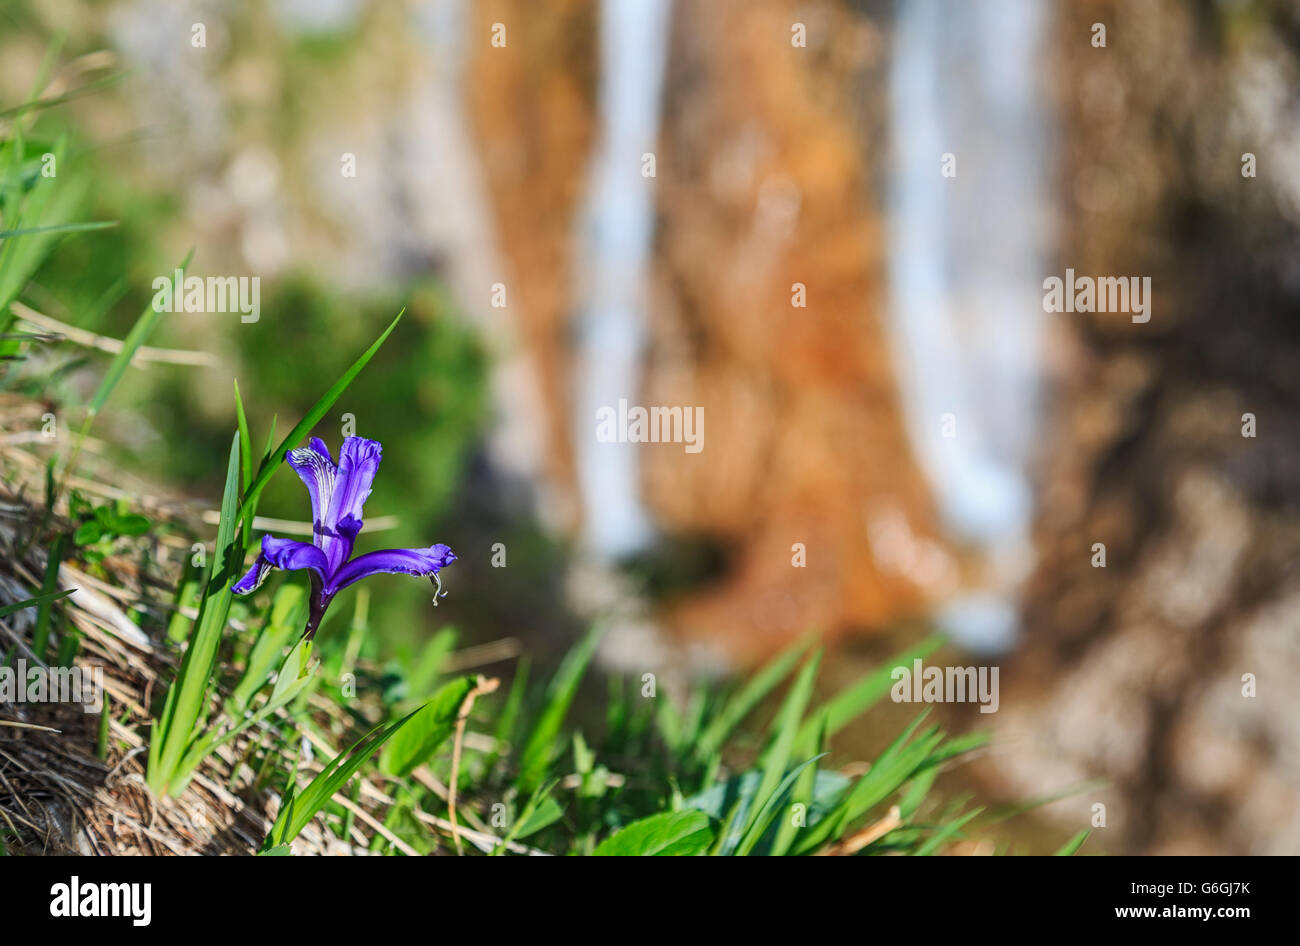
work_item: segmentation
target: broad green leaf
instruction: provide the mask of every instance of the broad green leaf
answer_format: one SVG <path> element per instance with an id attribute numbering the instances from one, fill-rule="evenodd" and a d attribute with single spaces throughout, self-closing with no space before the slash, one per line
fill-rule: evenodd
<path id="1" fill-rule="evenodd" d="M 593 852 L 595 856 L 695 856 L 704 854 L 713 842 L 714 836 L 707 816 L 695 809 L 657 814 L 629 824 L 599 844 Z"/>
<path id="2" fill-rule="evenodd" d="M 476 683 L 472 677 L 463 677 L 443 685 L 414 715 L 409 724 L 388 743 L 380 757 L 379 769 L 386 774 L 401 777 L 408 775 L 431 757 L 454 732 L 463 703 Z"/>

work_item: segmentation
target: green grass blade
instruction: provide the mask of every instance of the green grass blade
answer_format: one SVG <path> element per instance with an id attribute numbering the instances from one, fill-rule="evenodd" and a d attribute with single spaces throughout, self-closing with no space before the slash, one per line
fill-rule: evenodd
<path id="1" fill-rule="evenodd" d="M 380 772 L 398 777 L 405 777 L 431 757 L 452 734 L 458 721 L 462 705 L 475 684 L 474 678 L 464 677 L 445 684 L 416 713 L 410 723 L 386 745 L 379 759 Z"/>
<path id="2" fill-rule="evenodd" d="M 271 456 L 265 459 L 257 473 L 251 486 L 244 492 L 244 504 L 255 503 L 271 477 L 279 467 L 287 452 L 301 441 L 325 415 L 355 378 L 361 372 L 394 330 L 404 313 L 403 308 L 376 340 L 320 398 L 283 440 Z"/>
<path id="3" fill-rule="evenodd" d="M 122 349 L 115 355 L 90 404 L 87 424 L 83 427 L 83 431 L 89 426 L 89 422 L 100 412 L 115 388 L 122 378 L 135 355 L 152 333 L 162 313 L 154 307 L 151 299 L 124 340 Z M 179 267 L 183 271 L 189 266 L 194 251 L 191 250 Z"/>
<path id="4" fill-rule="evenodd" d="M 980 814 L 983 809 L 978 808 L 944 825 L 936 832 L 914 852 L 914 856 L 930 856 L 937 852 L 946 841 L 958 834 L 965 825 Z"/>
<path id="5" fill-rule="evenodd" d="M 516 784 L 521 792 L 532 792 L 542 781 L 548 769 L 563 747 L 557 744 L 560 731 L 586 669 L 594 653 L 603 630 L 598 628 L 589 632 L 566 656 L 547 689 L 543 708 L 521 754 L 520 769 Z"/>
<path id="6" fill-rule="evenodd" d="M 250 705 L 255 695 L 270 678 L 285 646 L 297 635 L 301 634 L 307 618 L 308 603 L 303 586 L 285 582 L 276 591 L 268 617 L 247 659 L 244 673 L 232 692 L 227 705 L 232 716 L 240 716 Z"/>
<path id="7" fill-rule="evenodd" d="M 787 812 L 792 816 L 794 805 L 801 805 L 806 823 L 810 813 L 816 786 L 818 768 L 816 761 L 825 756 L 828 739 L 828 711 L 821 710 L 818 729 L 817 756 L 813 765 L 802 771 L 791 792 L 791 804 Z M 784 856 L 789 850 L 800 828 L 792 817 L 785 817 L 781 822 L 769 852 L 773 856 Z"/>
<path id="8" fill-rule="evenodd" d="M 149 772 L 149 785 L 157 794 L 167 789 L 188 746 L 195 736 L 205 707 L 208 689 L 218 649 L 228 618 L 232 596 L 230 589 L 234 573 L 242 563 L 234 561 L 235 527 L 237 519 L 239 468 L 239 442 L 236 434 L 232 440 L 212 568 L 213 573 L 206 584 L 197 619 L 190 635 L 189 644 L 169 693 L 166 708 L 153 737 L 164 740 L 156 769 Z"/>
<path id="9" fill-rule="evenodd" d="M 763 667 L 728 700 L 717 717 L 713 719 L 695 743 L 696 758 L 704 762 L 718 752 L 736 727 L 793 669 L 802 655 L 813 642 L 812 636 L 806 636 L 793 644 Z"/>
<path id="10" fill-rule="evenodd" d="M 1073 836 L 1068 842 L 1055 852 L 1055 856 L 1072 856 L 1077 853 L 1090 835 L 1091 831 L 1085 829 Z"/>
<path id="11" fill-rule="evenodd" d="M 74 593 L 78 589 L 71 589 L 62 591 L 46 593 L 25 600 L 0 607 L 0 619 L 30 607 L 40 606 L 45 603 L 58 600 Z"/>
<path id="12" fill-rule="evenodd" d="M 242 485 L 244 490 L 248 489 L 251 484 L 253 475 L 253 458 L 250 433 L 247 419 L 237 379 L 234 379 L 234 389 L 241 457 Z"/>
<path id="13" fill-rule="evenodd" d="M 264 851 L 278 844 L 290 843 L 311 820 L 350 779 L 352 775 L 419 711 L 418 710 L 394 722 L 371 730 L 351 747 L 334 758 L 309 784 L 302 792 L 294 795 L 292 804 L 283 807 L 264 844 Z"/>
<path id="14" fill-rule="evenodd" d="M 774 734 L 760 761 L 762 778 L 753 798 L 737 850 L 737 854 L 746 854 L 754 848 L 767 826 L 761 819 L 770 808 L 769 802 L 774 799 L 779 785 L 792 784 L 786 772 L 803 714 L 811 697 L 813 684 L 821 656 L 820 649 L 805 662 L 789 691 L 774 721 Z"/>
<path id="15" fill-rule="evenodd" d="M 816 743 L 818 722 L 824 711 L 827 715 L 828 736 L 833 736 L 851 721 L 865 712 L 888 692 L 893 682 L 893 670 L 899 666 L 911 667 L 912 660 L 926 657 L 942 644 L 942 638 L 931 637 L 912 648 L 901 652 L 859 680 L 838 693 L 815 711 L 801 729 L 794 750 L 796 757 L 812 754 Z"/>
<path id="16" fill-rule="evenodd" d="M 48 643 L 53 617 L 53 605 L 57 591 L 58 574 L 60 569 L 64 545 L 64 535 L 58 535 L 48 550 L 47 566 L 40 594 L 50 596 L 40 603 L 32 641 L 32 651 L 38 659 L 43 660 Z"/>
<path id="17" fill-rule="evenodd" d="M 0 231 L 0 240 L 4 240 L 28 235 L 45 234 L 54 234 L 100 230 L 114 227 L 119 224 L 115 221 L 89 221 L 77 223 L 55 224 L 20 228 Z"/>

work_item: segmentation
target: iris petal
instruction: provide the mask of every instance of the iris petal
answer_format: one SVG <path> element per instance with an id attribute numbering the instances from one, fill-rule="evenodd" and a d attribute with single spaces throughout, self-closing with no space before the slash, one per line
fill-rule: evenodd
<path id="1" fill-rule="evenodd" d="M 326 554 L 314 545 L 295 540 L 279 538 L 269 535 L 263 535 L 261 549 L 253 565 L 231 589 L 235 595 L 246 595 L 256 590 L 262 584 L 272 568 L 287 570 L 312 569 L 324 582 L 327 565 Z"/>
<path id="2" fill-rule="evenodd" d="M 322 549 L 326 548 L 327 518 L 336 485 L 338 471 L 325 444 L 318 438 L 312 438 L 309 447 L 290 450 L 286 455 L 286 460 L 307 487 L 311 499 L 314 537 L 315 544 Z"/>
<path id="3" fill-rule="evenodd" d="M 262 553 L 273 567 L 285 570 L 312 569 L 324 580 L 327 561 L 324 551 L 311 544 L 292 539 L 264 535 L 262 539 Z"/>
<path id="4" fill-rule="evenodd" d="M 329 558 L 331 570 L 338 570 L 351 555 L 354 540 L 360 525 L 364 503 L 369 496 L 382 456 L 382 447 L 379 442 L 358 437 L 347 437 L 340 450 L 338 470 L 324 523 L 326 534 L 336 536 L 334 540 L 322 544 Z"/>
<path id="5" fill-rule="evenodd" d="M 401 573 L 424 577 L 435 574 L 442 568 L 456 561 L 456 555 L 445 544 L 438 544 L 428 548 L 379 550 L 362 555 L 346 563 L 335 575 L 326 592 L 332 594 L 357 581 L 375 574 L 388 573 Z"/>

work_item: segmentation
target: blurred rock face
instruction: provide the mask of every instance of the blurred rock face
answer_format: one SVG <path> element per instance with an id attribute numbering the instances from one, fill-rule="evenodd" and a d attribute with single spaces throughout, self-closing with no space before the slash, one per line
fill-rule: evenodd
<path id="1" fill-rule="evenodd" d="M 873 192 L 873 162 L 882 157 L 869 120 L 884 104 L 883 96 L 863 107 L 862 84 L 883 74 L 882 37 L 862 18 L 834 4 L 682 3 L 676 8 L 659 167 L 659 285 L 645 398 L 649 404 L 702 404 L 707 422 L 707 449 L 695 457 L 669 447 L 650 447 L 645 462 L 647 497 L 662 527 L 674 532 L 711 534 L 739 551 L 722 585 L 671 610 L 670 624 L 693 640 L 721 638 L 729 651 L 753 657 L 813 627 L 832 634 L 888 622 L 918 606 L 920 578 L 942 579 L 948 560 L 932 542 L 931 508 L 903 432 L 882 323 L 883 228 Z M 792 24 L 807 26 L 808 48 L 792 48 Z M 885 539 L 887 554 L 872 554 L 872 526 Z M 806 550 L 806 567 L 791 567 L 797 544 Z M 791 304 L 798 293 L 806 293 L 806 308 Z"/>
<path id="2" fill-rule="evenodd" d="M 916 611 L 927 591 L 952 578 L 952 564 L 935 540 L 926 488 L 909 454 L 881 322 L 883 246 L 871 175 L 880 148 L 869 146 L 884 95 L 862 96 L 862 83 L 883 78 L 882 39 L 865 20 L 838 3 L 801 5 L 777 1 L 677 3 L 674 13 L 655 179 L 658 216 L 648 350 L 639 403 L 704 409 L 704 450 L 690 454 L 679 444 L 644 444 L 640 449 L 645 500 L 661 532 L 716 541 L 732 551 L 723 581 L 672 602 L 663 618 L 671 630 L 695 643 L 714 644 L 740 660 L 756 660 L 813 627 L 830 636 L 895 620 Z M 575 3 L 544 11 L 504 0 L 479 7 L 479 35 L 494 21 L 513 23 L 508 49 L 481 49 L 467 82 L 515 295 L 511 305 L 545 385 L 554 473 L 565 495 L 575 496 L 571 438 L 595 433 L 569 427 L 573 365 L 565 337 L 573 322 L 572 229 L 595 118 L 593 58 L 596 5 Z M 807 26 L 807 47 L 791 46 L 794 23 Z"/>
<path id="3" fill-rule="evenodd" d="M 1071 367 L 1060 380 L 1053 451 L 1040 494 L 1040 562 L 1025 605 L 1029 647 L 1003 679 L 1001 774 L 1026 793 L 1092 776 L 1105 776 L 1114 790 L 1079 798 L 1077 816 L 1099 799 L 1108 803 L 1107 826 L 1097 837 L 1110 851 L 1295 853 L 1300 850 L 1300 719 L 1292 686 L 1300 674 L 1300 332 L 1300 201 L 1296 200 L 1300 166 L 1300 50 L 1295 9 L 1283 3 L 1242 6 L 1154 2 L 1064 5 L 1057 38 L 1061 99 L 1063 236 L 1060 263 L 1081 273 L 1152 276 L 1152 321 L 1134 325 L 1127 315 L 1071 315 L 1062 325 Z M 1092 48 L 1089 29 L 1098 21 L 1107 24 L 1107 48 Z M 1094 543 L 1105 544 L 1106 566 L 1094 568 Z M 1243 176 L 1247 153 L 1254 154 L 1256 177 Z M 1253 678 L 1257 695 L 1242 694 Z"/>
<path id="4" fill-rule="evenodd" d="M 520 343 L 531 358 L 540 388 L 549 461 L 550 519 L 571 530 L 578 516 L 574 479 L 569 382 L 572 370 L 568 334 L 573 302 L 573 221 L 580 202 L 596 124 L 596 4 L 590 0 L 572 0 L 543 4 L 517 0 L 489 0 L 474 4 L 470 35 L 477 37 L 465 80 L 468 111 L 477 141 L 500 248 L 507 270 L 499 279 L 507 287 L 506 308 L 516 316 Z M 504 46 L 493 46 L 481 39 L 493 35 L 494 24 L 505 25 Z"/>

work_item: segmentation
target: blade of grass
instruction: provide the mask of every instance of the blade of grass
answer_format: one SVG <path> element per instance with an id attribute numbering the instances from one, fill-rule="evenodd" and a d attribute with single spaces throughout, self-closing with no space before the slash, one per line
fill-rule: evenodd
<path id="1" fill-rule="evenodd" d="M 813 752 L 817 733 L 816 728 L 823 712 L 828 713 L 828 736 L 833 736 L 851 721 L 866 711 L 888 692 L 893 682 L 893 672 L 897 666 L 910 666 L 914 659 L 922 659 L 942 645 L 942 639 L 936 636 L 927 639 L 914 647 L 901 652 L 834 696 L 811 714 L 799 733 L 794 752 L 797 757 Z"/>
<path id="2" fill-rule="evenodd" d="M 520 769 L 516 784 L 521 792 L 531 792 L 542 782 L 547 770 L 564 746 L 557 744 L 557 738 L 582 678 L 603 633 L 603 628 L 594 628 L 566 655 L 547 689 L 543 708 L 521 754 Z"/>
<path id="3" fill-rule="evenodd" d="M 52 596 L 40 604 L 32 641 L 32 650 L 38 659 L 43 660 L 48 643 L 53 615 L 53 600 Z M 57 590 L 58 573 L 61 563 L 65 539 L 64 535 L 58 535 L 49 547 L 46 570 L 41 590 L 41 595 L 54 595 Z"/>
<path id="4" fill-rule="evenodd" d="M 293 804 L 283 807 L 262 848 L 266 851 L 277 844 L 289 844 L 310 821 L 349 780 L 356 771 L 420 710 L 416 711 L 386 726 L 376 727 L 355 743 L 352 747 L 336 756 L 302 791 L 293 795 Z"/>
<path id="5" fill-rule="evenodd" d="M 100 412 L 115 388 L 120 381 L 138 350 L 152 333 L 162 314 L 161 310 L 155 308 L 151 301 L 138 318 L 123 342 L 123 348 L 112 360 L 107 371 L 90 403 L 87 425 Z M 195 252 L 191 249 L 179 267 L 182 273 L 188 268 Z"/>
<path id="6" fill-rule="evenodd" d="M 791 793 L 791 809 L 796 805 L 802 805 L 806 824 L 806 820 L 810 812 L 815 790 L 818 767 L 816 761 L 825 756 L 828 739 L 828 712 L 823 709 L 820 714 L 818 731 L 817 756 L 813 765 L 803 770 Z M 769 852 L 773 856 L 783 856 L 790 848 L 800 827 L 791 816 L 782 820 Z"/>
<path id="7" fill-rule="evenodd" d="M 811 644 L 814 638 L 808 635 L 796 642 L 764 666 L 727 701 L 719 715 L 713 719 L 695 743 L 695 757 L 702 762 L 708 760 L 718 752 L 736 726 L 790 673 L 804 652 Z"/>
<path id="8" fill-rule="evenodd" d="M 271 477 L 279 467 L 288 450 L 297 444 L 325 415 L 349 385 L 374 356 L 398 324 L 405 312 L 404 307 L 377 339 L 318 400 L 282 441 L 271 456 L 265 459 L 258 471 L 251 486 L 244 493 L 244 505 L 255 503 Z"/>
<path id="9" fill-rule="evenodd" d="M 944 825 L 913 852 L 915 856 L 930 856 L 940 849 L 944 842 L 958 834 L 963 827 L 982 812 L 983 808 L 976 808 L 970 812 Z"/>
<path id="10" fill-rule="evenodd" d="M 1055 852 L 1055 856 L 1072 856 L 1077 853 L 1090 835 L 1090 831 L 1085 829 L 1073 836 L 1068 842 Z"/>
<path id="11" fill-rule="evenodd" d="M 71 589 L 41 594 L 29 599 L 0 607 L 0 618 L 4 617 L 30 607 L 39 606 L 46 602 L 53 602 L 72 594 L 78 589 Z"/>
<path id="12" fill-rule="evenodd" d="M 760 761 L 762 777 L 750 805 L 750 809 L 736 849 L 737 854 L 745 855 L 755 847 L 767 825 L 761 822 L 762 815 L 766 813 L 779 785 L 793 784 L 786 771 L 803 714 L 811 697 L 813 683 L 822 654 L 818 649 L 803 665 L 779 711 L 773 725 L 774 734 Z"/>
<path id="13" fill-rule="evenodd" d="M 238 500 L 239 458 L 239 436 L 233 435 L 212 568 L 178 674 L 169 691 L 163 715 L 153 737 L 163 741 L 156 767 L 151 766 L 148 782 L 157 795 L 167 789 L 187 748 L 195 735 L 205 708 L 207 692 L 220 641 L 225 629 L 232 598 L 230 589 L 233 572 L 243 563 L 233 561 Z"/>
<path id="14" fill-rule="evenodd" d="M 27 235 L 95 231 L 114 227 L 118 225 L 118 221 L 91 221 L 87 222 L 45 225 L 0 231 L 0 240 L 4 240 Z"/>
<path id="15" fill-rule="evenodd" d="M 250 433 L 244 406 L 237 379 L 234 379 L 234 390 L 239 436 L 241 460 L 242 482 L 243 489 L 247 490 L 251 484 L 253 473 L 253 458 Z"/>

